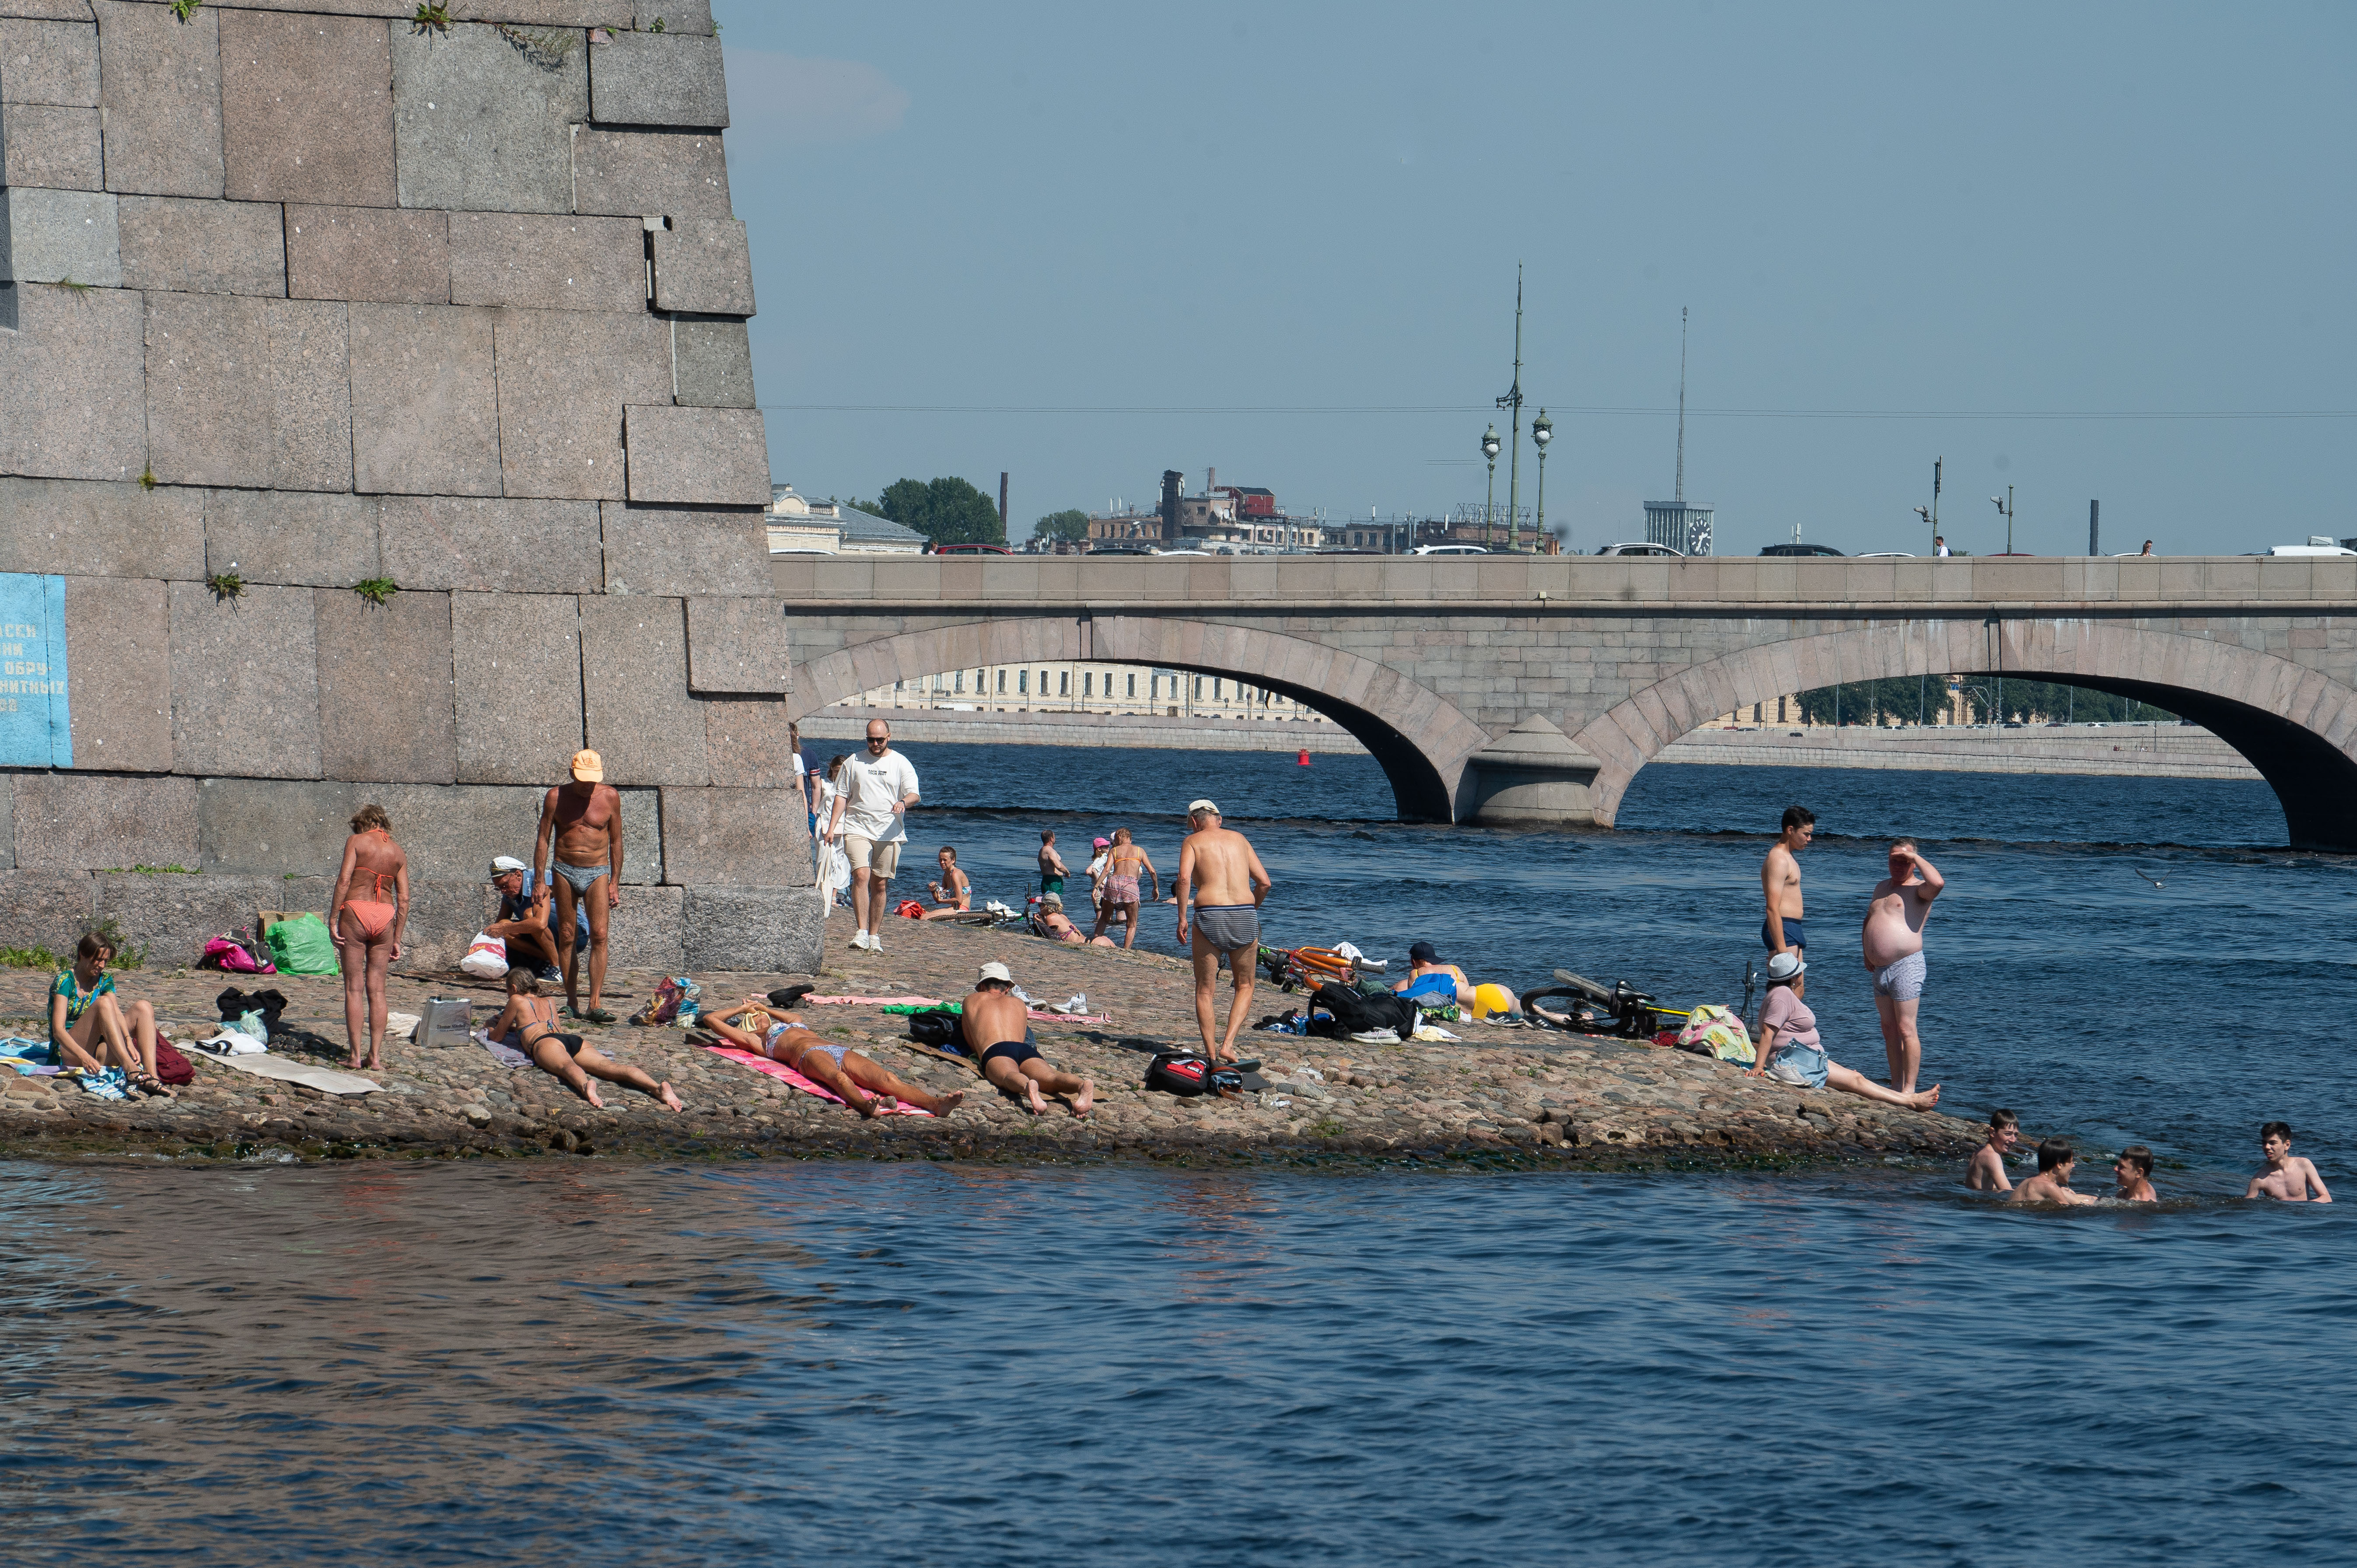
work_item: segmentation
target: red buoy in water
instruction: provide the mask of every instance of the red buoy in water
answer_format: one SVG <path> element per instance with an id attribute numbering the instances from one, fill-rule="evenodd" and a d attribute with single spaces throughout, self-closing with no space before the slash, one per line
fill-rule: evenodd
<path id="1" fill-rule="evenodd" d="M 1298 752 L 1297 760 L 1297 766 L 1307 767 L 1310 766 L 1310 757 L 1308 750 L 1304 748 Z"/>

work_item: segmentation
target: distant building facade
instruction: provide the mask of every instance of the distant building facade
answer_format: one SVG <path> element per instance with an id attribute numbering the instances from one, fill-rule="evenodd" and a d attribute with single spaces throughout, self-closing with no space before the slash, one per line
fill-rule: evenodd
<path id="1" fill-rule="evenodd" d="M 1646 503 L 1646 542 L 1674 548 L 1689 556 L 1711 555 L 1714 508 L 1678 500 Z"/>
<path id="2" fill-rule="evenodd" d="M 1330 722 L 1293 699 L 1257 684 L 1227 677 L 1095 661 L 1042 661 L 1019 664 L 988 664 L 891 682 L 842 700 L 836 706 L 1014 712 L 1067 712 L 1325 723 Z"/>
<path id="3" fill-rule="evenodd" d="M 770 553 L 799 553 L 922 554 L 926 542 L 924 536 L 902 525 L 830 499 L 814 501 L 797 494 L 791 484 L 772 484 L 772 499 L 766 515 Z"/>

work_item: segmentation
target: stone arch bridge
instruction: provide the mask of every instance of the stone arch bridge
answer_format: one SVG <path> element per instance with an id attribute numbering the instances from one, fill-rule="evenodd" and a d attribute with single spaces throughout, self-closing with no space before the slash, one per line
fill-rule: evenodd
<path id="1" fill-rule="evenodd" d="M 883 559 L 797 557 L 772 562 L 793 660 L 791 710 L 800 714 L 885 682 L 988 663 L 1083 660 L 1241 677 L 1293 697 L 1350 730 L 1383 767 L 1405 818 L 1609 824 L 1634 774 L 1663 747 L 1710 717 L 1792 691 L 1880 678 L 1949 672 L 2018 675 L 2130 696 L 2202 723 L 2246 757 L 2276 790 L 2296 844 L 2357 851 L 2357 559 L 2263 558 L 1848 560 L 1544 558 Z"/>

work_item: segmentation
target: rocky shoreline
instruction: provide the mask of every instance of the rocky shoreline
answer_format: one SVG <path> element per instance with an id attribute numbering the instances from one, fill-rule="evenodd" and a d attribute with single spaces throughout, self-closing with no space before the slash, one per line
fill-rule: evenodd
<path id="1" fill-rule="evenodd" d="M 882 954 L 849 949 L 847 917 L 829 921 L 823 974 L 698 973 L 705 1001 L 738 997 L 803 979 L 828 995 L 962 997 L 980 962 L 999 958 L 1036 998 L 1083 993 L 1107 1023 L 1037 1026 L 1038 1046 L 1057 1064 L 1094 1079 L 1096 1109 L 1079 1119 L 1060 1104 L 1035 1117 L 958 1063 L 912 1046 L 901 1018 L 862 1004 L 809 1007 L 811 1026 L 935 1090 L 965 1090 L 966 1101 L 947 1116 L 861 1117 L 688 1043 L 680 1030 L 618 1025 L 585 1030 L 598 1049 L 673 1082 L 688 1109 L 673 1114 L 640 1094 L 605 1085 L 606 1110 L 592 1109 L 536 1068 L 509 1069 L 478 1047 L 390 1046 L 379 1093 L 346 1098 L 251 1075 L 188 1050 L 198 1077 L 178 1098 L 105 1101 L 56 1079 L 0 1075 L 0 1156 L 160 1155 L 186 1161 L 511 1157 L 981 1159 L 1044 1163 L 1133 1160 L 1201 1165 L 1431 1162 L 1545 1168 L 1734 1167 L 1961 1157 L 1981 1139 L 1976 1123 L 1749 1079 L 1734 1067 L 1648 1046 L 1545 1031 L 1458 1026 L 1463 1044 L 1367 1046 L 1259 1032 L 1247 1037 L 1267 1087 L 1235 1100 L 1184 1100 L 1140 1088 L 1152 1051 L 1193 1039 L 1191 978 L 1183 961 L 1166 955 L 1062 946 L 1015 933 L 896 920 Z M 119 974 L 124 994 L 154 1003 L 167 1036 L 183 1042 L 210 1032 L 222 988 L 277 988 L 290 999 L 274 1053 L 335 1069 L 344 1062 L 341 982 L 180 970 Z M 454 974 L 438 980 L 395 976 L 389 989 L 393 1010 L 422 1014 L 427 996 L 470 996 L 479 1025 L 502 1000 L 501 987 Z M 0 1028 L 45 1038 L 46 972 L 0 971 Z M 657 974 L 616 973 L 608 1005 L 625 1017 L 651 993 Z M 1255 1016 L 1292 1004 L 1264 983 Z"/>

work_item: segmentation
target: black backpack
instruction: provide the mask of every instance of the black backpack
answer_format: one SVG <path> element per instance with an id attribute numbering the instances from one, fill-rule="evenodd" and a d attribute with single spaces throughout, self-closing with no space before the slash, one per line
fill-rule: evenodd
<path id="1" fill-rule="evenodd" d="M 1320 985 L 1311 997 L 1312 1006 L 1331 1015 L 1334 1038 L 1388 1028 L 1396 1031 L 1403 1040 L 1412 1035 L 1419 1024 L 1419 1015 L 1415 1004 L 1390 993 L 1369 994 L 1340 983 L 1329 982 Z M 1311 1033 L 1328 1034 L 1313 1020 Z"/>
<path id="2" fill-rule="evenodd" d="M 942 1010 L 914 1013 L 908 1017 L 908 1037 L 914 1042 L 935 1048 L 963 1052 L 961 1032 L 961 1015 Z"/>

